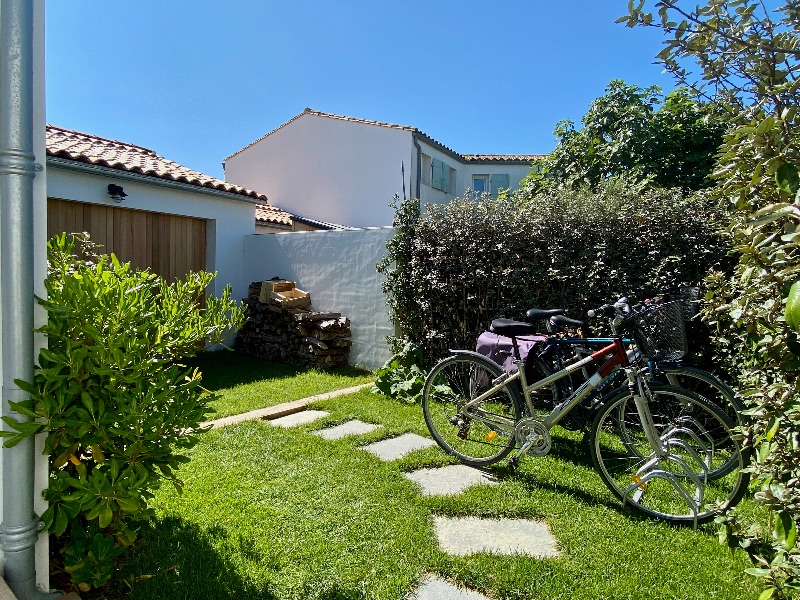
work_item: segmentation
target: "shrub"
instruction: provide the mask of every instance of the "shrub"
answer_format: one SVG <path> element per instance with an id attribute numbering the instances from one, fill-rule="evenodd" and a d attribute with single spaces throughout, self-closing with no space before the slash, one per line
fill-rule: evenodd
<path id="1" fill-rule="evenodd" d="M 723 270 L 728 268 L 726 240 L 718 232 L 724 213 L 702 194 L 686 198 L 677 190 L 645 190 L 615 178 L 592 192 L 584 188 L 576 191 L 557 190 L 531 198 L 523 193 L 500 199 L 461 198 L 442 206 L 430 206 L 420 215 L 414 199 L 399 206 L 396 219 L 397 233 L 388 245 L 388 257 L 378 268 L 386 273 L 385 288 L 394 320 L 408 340 L 422 349 L 428 365 L 447 353 L 449 347 L 469 348 L 495 317 L 523 319 L 527 309 L 562 307 L 577 319 L 588 309 L 624 295 L 641 300 L 674 287 L 699 284 L 711 268 Z"/>
<path id="2" fill-rule="evenodd" d="M 45 450 L 50 462 L 49 486 L 44 495 L 50 506 L 41 518 L 62 543 L 63 563 L 73 582 L 84 590 L 104 584 L 114 573 L 116 557 L 136 540 L 137 522 L 153 518 L 147 502 L 164 478 L 181 488 L 174 469 L 188 460 L 184 452 L 197 443 L 201 424 L 212 410 L 207 402 L 212 399 L 200 385 L 201 374 L 180 364 L 180 360 L 201 351 L 205 339 L 218 344 L 231 329 L 240 326 L 243 314 L 227 287 L 220 299 L 201 296 L 215 275 L 199 272 L 171 284 L 150 272 L 135 270 L 112 255 L 97 255 L 87 237 L 55 236 L 48 244 L 47 300 L 39 300 L 48 312 L 48 322 L 39 330 L 47 336 L 48 346 L 40 351 L 34 382 L 17 382 L 30 396 L 30 400 L 12 405 L 13 410 L 38 420 L 22 424 L 10 417 L 2 417 L 16 432 L 6 432 L 8 446 L 40 431 L 46 431 Z"/>

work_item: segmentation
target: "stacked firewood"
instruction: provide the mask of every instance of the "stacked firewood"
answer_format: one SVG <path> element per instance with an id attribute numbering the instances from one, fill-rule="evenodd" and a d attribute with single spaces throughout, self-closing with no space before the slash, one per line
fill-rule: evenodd
<path id="1" fill-rule="evenodd" d="M 235 346 L 237 351 L 263 359 L 325 369 L 348 364 L 351 342 L 350 320 L 339 313 L 313 311 L 310 305 L 306 308 L 288 307 L 280 299 L 266 298 L 262 291 L 262 282 L 254 282 L 250 287 L 248 297 L 245 301 L 247 319 L 237 335 Z"/>

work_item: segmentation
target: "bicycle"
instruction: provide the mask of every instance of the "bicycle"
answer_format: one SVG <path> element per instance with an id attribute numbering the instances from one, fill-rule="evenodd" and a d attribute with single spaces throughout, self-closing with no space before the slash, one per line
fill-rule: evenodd
<path id="1" fill-rule="evenodd" d="M 648 375 L 651 381 L 665 383 L 693 391 L 724 410 L 736 423 L 741 423 L 745 406 L 733 389 L 716 376 L 708 371 L 687 365 L 683 361 L 684 350 L 675 350 L 669 355 L 662 354 L 656 357 L 649 357 L 646 361 L 639 353 L 631 362 L 639 364 L 645 361 L 649 370 Z M 526 316 L 531 322 L 546 320 L 547 338 L 540 346 L 537 353 L 526 363 L 527 374 L 544 376 L 557 370 L 592 353 L 592 346 L 610 342 L 610 338 L 559 336 L 567 329 L 587 331 L 586 322 L 567 318 L 562 309 L 529 309 Z M 604 305 L 593 311 L 590 317 L 604 316 L 610 319 L 628 316 L 632 310 L 626 298 L 621 298 L 616 303 Z M 560 386 L 553 388 L 552 393 L 557 399 L 566 396 L 571 389 L 569 381 L 563 380 Z M 566 423 L 568 428 L 577 429 L 585 428 L 588 423 L 576 417 L 572 423 Z M 684 316 L 692 317 L 685 300 L 681 302 Z M 634 341 L 622 338 L 627 345 Z M 608 382 L 605 387 L 611 387 L 614 382 Z"/>
<path id="2" fill-rule="evenodd" d="M 709 522 L 718 512 L 736 504 L 746 492 L 749 478 L 742 470 L 750 456 L 733 436 L 734 423 L 726 413 L 694 392 L 668 385 L 648 385 L 642 368 L 631 364 L 638 350 L 626 349 L 615 327 L 623 322 L 616 318 L 612 342 L 559 371 L 528 384 L 515 338 L 536 333 L 533 324 L 498 319 L 493 322 L 495 332 L 510 337 L 514 346 L 516 371 L 511 374 L 480 354 L 467 350 L 453 350 L 453 355 L 439 362 L 426 377 L 421 404 L 426 424 L 438 446 L 468 465 L 482 467 L 497 463 L 519 448 L 509 460 L 509 467 L 516 468 L 522 455 L 545 456 L 552 448 L 550 430 L 619 369 L 624 372 L 628 384 L 605 395 L 592 406 L 592 425 L 588 437 L 592 462 L 606 486 L 626 505 L 648 516 L 682 524 Z M 591 364 L 597 370 L 546 415 L 537 414 L 532 395 Z M 634 324 L 634 341 L 646 343 L 644 326 Z M 649 311 L 650 323 L 657 322 L 658 313 L 667 309 L 661 306 Z M 661 342 L 668 345 L 668 335 Z"/>

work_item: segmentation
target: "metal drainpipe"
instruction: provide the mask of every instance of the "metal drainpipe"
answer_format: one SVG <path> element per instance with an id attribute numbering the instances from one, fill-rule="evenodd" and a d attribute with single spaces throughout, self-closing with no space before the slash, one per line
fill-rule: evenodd
<path id="1" fill-rule="evenodd" d="M 2 414 L 13 414 L 8 401 L 22 401 L 28 396 L 14 383 L 15 379 L 31 381 L 34 373 L 33 361 L 34 259 L 33 236 L 33 181 L 36 169 L 33 140 L 33 108 L 34 0 L 0 0 L 0 141 L 0 298 L 2 321 Z M 2 485 L 3 521 L 0 525 L 0 538 L 4 555 L 4 578 L 19 600 L 50 597 L 36 589 L 35 549 L 40 523 L 34 512 L 34 440 L 29 437 L 12 448 L 2 448 L 3 471 Z M 30 420 L 17 413 L 15 419 Z"/>
<path id="2" fill-rule="evenodd" d="M 416 195 L 415 197 L 419 200 L 421 196 L 421 173 L 422 163 L 421 165 L 422 150 L 417 138 L 417 132 L 412 130 L 412 135 L 413 143 L 417 151 L 416 170 Z"/>

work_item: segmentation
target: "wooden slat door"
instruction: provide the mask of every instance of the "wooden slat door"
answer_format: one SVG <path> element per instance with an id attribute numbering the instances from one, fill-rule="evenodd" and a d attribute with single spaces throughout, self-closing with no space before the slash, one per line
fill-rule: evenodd
<path id="1" fill-rule="evenodd" d="M 114 253 L 122 262 L 130 262 L 136 268 L 149 268 L 169 281 L 185 276 L 190 271 L 204 270 L 206 265 L 206 221 L 202 219 L 165 214 L 49 198 L 48 203 L 48 239 L 54 235 L 62 233 L 88 232 L 93 241 L 103 246 L 102 253 Z"/>

